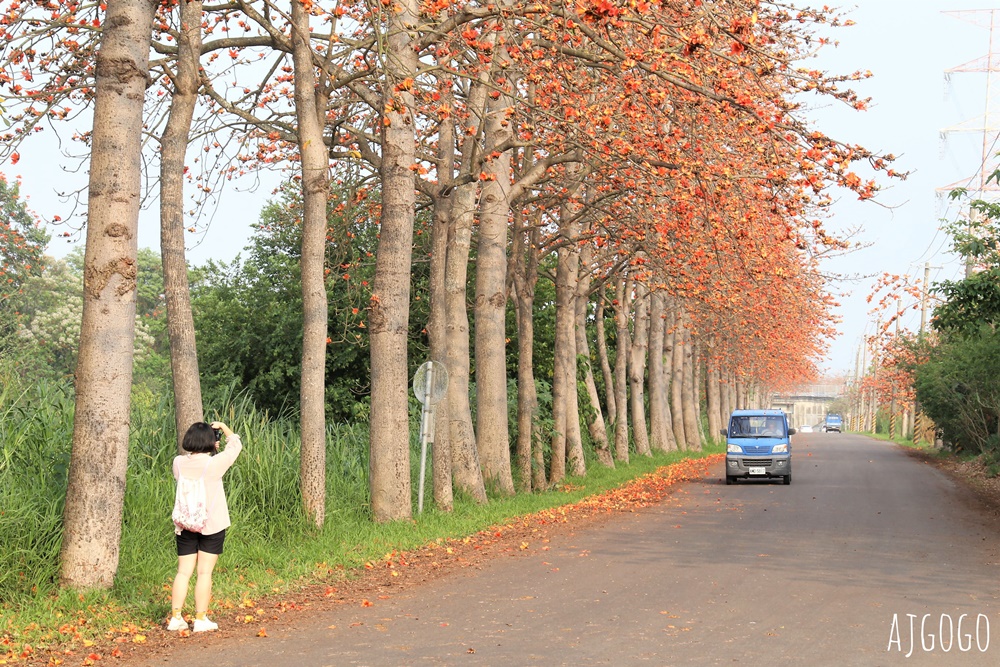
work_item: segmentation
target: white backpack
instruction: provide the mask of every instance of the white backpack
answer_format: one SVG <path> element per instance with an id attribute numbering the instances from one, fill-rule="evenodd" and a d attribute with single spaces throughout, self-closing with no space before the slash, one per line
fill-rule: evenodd
<path id="1" fill-rule="evenodd" d="M 195 479 L 183 477 L 182 473 L 178 476 L 174 507 L 172 514 L 172 519 L 175 526 L 175 534 L 181 534 L 182 530 L 186 530 L 197 533 L 201 533 L 207 525 L 208 519 L 207 493 L 204 478 L 208 465 L 206 465 L 201 477 Z"/>

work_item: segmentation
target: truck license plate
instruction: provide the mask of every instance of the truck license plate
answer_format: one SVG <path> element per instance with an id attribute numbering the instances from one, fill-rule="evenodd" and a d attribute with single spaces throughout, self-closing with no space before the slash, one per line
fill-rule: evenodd
<path id="1" fill-rule="evenodd" d="M 766 474 L 765 467 L 759 466 L 750 466 L 749 469 L 749 474 L 754 475 L 762 475 Z"/>

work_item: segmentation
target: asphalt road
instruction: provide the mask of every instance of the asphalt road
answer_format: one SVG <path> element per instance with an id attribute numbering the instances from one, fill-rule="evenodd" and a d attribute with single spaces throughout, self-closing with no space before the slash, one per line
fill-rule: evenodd
<path id="1" fill-rule="evenodd" d="M 252 642 L 193 638 L 178 643 L 175 652 L 148 660 L 147 665 L 211 665 L 215 667 L 259 665 L 353 666 L 520 665 L 1000 665 L 999 523 L 943 474 L 891 445 L 852 435 L 814 433 L 794 436 L 792 486 L 757 481 L 725 487 L 721 463 L 716 476 L 688 484 L 662 505 L 553 539 L 549 550 L 496 559 L 479 568 L 420 586 L 366 608 L 340 608 Z"/>

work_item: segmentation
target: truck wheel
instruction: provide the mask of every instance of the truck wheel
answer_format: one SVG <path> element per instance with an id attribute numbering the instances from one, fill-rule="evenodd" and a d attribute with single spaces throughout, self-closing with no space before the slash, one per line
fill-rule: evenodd
<path id="1" fill-rule="evenodd" d="M 726 476 L 726 485 L 731 485 L 735 483 L 735 481 L 734 477 L 727 475 Z"/>
<path id="2" fill-rule="evenodd" d="M 791 474 L 787 474 L 789 475 L 784 476 L 783 483 L 785 485 L 790 485 L 792 479 Z"/>

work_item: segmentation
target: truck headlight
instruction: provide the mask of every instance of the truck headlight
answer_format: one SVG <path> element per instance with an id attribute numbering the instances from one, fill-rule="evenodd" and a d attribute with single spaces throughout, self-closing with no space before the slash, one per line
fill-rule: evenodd
<path id="1" fill-rule="evenodd" d="M 727 444 L 727 453 L 743 453 L 742 446 L 735 444 Z"/>
<path id="2" fill-rule="evenodd" d="M 777 444 L 772 449 L 772 453 L 788 453 L 788 444 Z"/>

